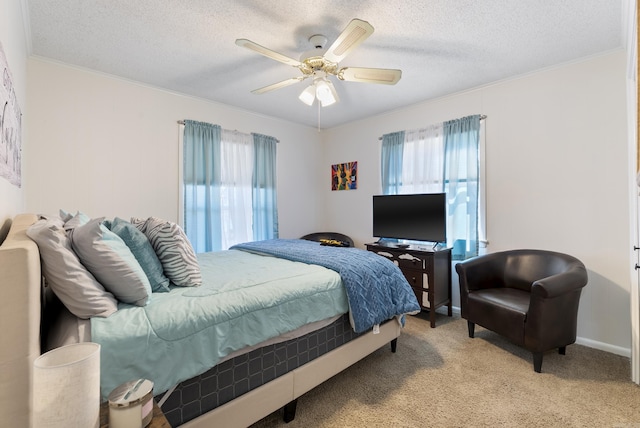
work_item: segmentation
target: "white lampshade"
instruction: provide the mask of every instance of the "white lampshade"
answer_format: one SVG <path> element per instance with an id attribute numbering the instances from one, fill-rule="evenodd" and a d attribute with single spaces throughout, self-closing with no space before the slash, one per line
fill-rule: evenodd
<path id="1" fill-rule="evenodd" d="M 299 99 L 306 104 L 312 106 L 315 100 L 317 98 L 321 105 L 324 107 L 334 104 L 339 100 L 336 90 L 331 81 L 326 78 L 326 74 L 322 73 L 321 77 L 316 77 L 313 83 L 309 86 L 299 95 Z"/>
<path id="2" fill-rule="evenodd" d="M 315 99 L 316 92 L 316 88 L 313 84 L 309 86 L 300 94 L 299 99 L 306 104 L 310 106 L 312 105 Z"/>
<path id="3" fill-rule="evenodd" d="M 323 107 L 325 107 L 334 104 L 337 100 L 337 94 L 331 82 L 325 79 L 321 79 L 315 83 L 316 87 L 316 96 L 321 103 Z"/>
<path id="4" fill-rule="evenodd" d="M 90 428 L 99 428 L 100 394 L 100 345 L 95 343 L 88 342 L 64 346 L 50 351 L 42 355 L 35 360 L 33 366 L 33 394 L 34 428 Z"/>

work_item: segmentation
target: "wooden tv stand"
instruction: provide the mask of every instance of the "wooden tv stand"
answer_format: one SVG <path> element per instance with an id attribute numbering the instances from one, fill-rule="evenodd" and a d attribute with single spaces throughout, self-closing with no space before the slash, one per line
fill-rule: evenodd
<path id="1" fill-rule="evenodd" d="M 422 308 L 430 311 L 430 326 L 435 329 L 435 310 L 439 307 L 447 305 L 448 309 L 447 315 L 452 317 L 451 258 L 451 248 L 437 250 L 411 245 L 407 247 L 399 247 L 393 244 L 370 243 L 365 245 L 367 250 L 387 258 L 399 267 L 411 286 Z"/>

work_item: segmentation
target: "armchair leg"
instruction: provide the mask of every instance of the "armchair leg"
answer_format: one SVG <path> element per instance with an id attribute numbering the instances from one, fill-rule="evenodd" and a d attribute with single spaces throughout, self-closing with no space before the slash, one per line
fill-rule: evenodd
<path id="1" fill-rule="evenodd" d="M 475 324 L 470 321 L 467 321 L 468 327 L 468 334 L 470 338 L 474 338 L 474 332 Z"/>
<path id="2" fill-rule="evenodd" d="M 565 346 L 558 348 L 558 353 L 561 355 L 566 355 L 566 346 Z"/>
<path id="3" fill-rule="evenodd" d="M 541 373 L 541 369 L 543 358 L 543 353 L 541 352 L 533 352 L 534 371 L 538 373 Z"/>

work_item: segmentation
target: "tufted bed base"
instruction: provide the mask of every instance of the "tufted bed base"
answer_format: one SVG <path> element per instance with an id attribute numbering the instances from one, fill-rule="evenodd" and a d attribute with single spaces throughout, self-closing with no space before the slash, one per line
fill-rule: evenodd
<path id="1" fill-rule="evenodd" d="M 46 323 L 41 323 L 42 315 L 42 281 L 38 246 L 26 236 L 26 229 L 38 219 L 35 214 L 21 214 L 14 218 L 7 237 L 0 247 L 0 286 L 4 297 L 0 301 L 0 325 L 2 329 L 2 346 L 0 350 L 0 415 L 3 421 L 11 421 L 11 427 L 31 427 L 33 423 L 32 406 L 32 363 L 41 353 L 41 330 L 47 328 Z M 379 334 L 368 332 L 273 380 L 187 422 L 183 426 L 188 428 L 217 426 L 232 427 L 246 427 L 286 405 L 286 414 L 291 418 L 295 411 L 295 400 L 316 386 L 390 342 L 395 344 L 395 340 L 400 334 L 401 328 L 398 322 L 391 321 L 381 325 Z"/>

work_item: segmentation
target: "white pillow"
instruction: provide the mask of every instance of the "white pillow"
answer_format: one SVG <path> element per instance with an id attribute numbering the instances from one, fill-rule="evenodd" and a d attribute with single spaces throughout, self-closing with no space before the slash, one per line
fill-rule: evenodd
<path id="1" fill-rule="evenodd" d="M 39 246 L 43 275 L 53 291 L 71 313 L 80 318 L 86 319 L 94 316 L 107 317 L 117 310 L 117 302 L 113 295 L 106 290 L 82 264 L 72 249 L 71 241 L 64 229 L 62 220 L 57 218 L 39 220 L 27 229 L 27 234 Z"/>
<path id="2" fill-rule="evenodd" d="M 108 290 L 121 302 L 142 306 L 147 304 L 152 292 L 150 283 L 142 268 L 131 251 L 122 239 L 102 224 L 102 219 L 93 219 L 87 223 L 76 227 L 69 232 L 73 248 L 83 264 L 98 280 Z"/>
<path id="3" fill-rule="evenodd" d="M 202 284 L 202 280 L 201 271 L 195 253 L 191 244 L 183 230 L 178 224 L 160 219 L 155 217 L 151 217 L 144 219 L 133 217 L 130 221 L 146 235 L 163 266 L 164 273 L 174 285 L 181 286 L 198 286 Z"/>

